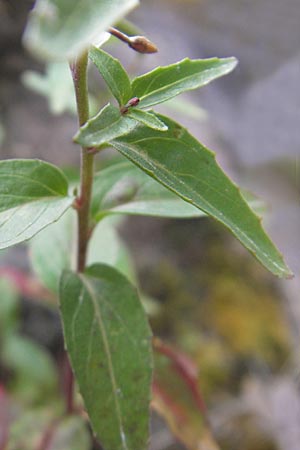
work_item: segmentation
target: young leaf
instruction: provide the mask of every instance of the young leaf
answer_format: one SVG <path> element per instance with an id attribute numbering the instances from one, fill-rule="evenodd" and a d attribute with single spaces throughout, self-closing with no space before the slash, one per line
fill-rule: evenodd
<path id="1" fill-rule="evenodd" d="M 230 181 L 217 164 L 213 153 L 203 146 L 180 125 L 168 118 L 162 117 L 169 129 L 165 132 L 159 132 L 146 127 L 138 127 L 128 135 L 111 141 L 112 146 L 154 178 L 186 201 L 197 207 L 224 224 L 257 259 L 267 268 L 276 275 L 283 277 L 291 277 L 291 272 L 285 264 L 281 255 L 262 228 L 260 220 L 249 207 L 236 186 Z"/>
<path id="2" fill-rule="evenodd" d="M 160 120 L 153 112 L 147 112 L 143 110 L 136 108 L 130 108 L 127 114 L 127 117 L 130 117 L 143 124 L 147 126 L 156 130 L 162 131 L 166 131 L 168 129 L 165 123 Z"/>
<path id="3" fill-rule="evenodd" d="M 151 333 L 146 318 L 135 289 L 124 276 L 109 266 L 98 264 L 91 266 L 83 275 L 64 271 L 60 286 L 60 300 L 65 339 L 72 366 L 94 430 L 106 450 L 133 450 L 147 448 L 152 366 L 151 343 Z"/>
<path id="4" fill-rule="evenodd" d="M 86 124 L 79 129 L 78 133 L 74 136 L 74 141 L 83 146 L 90 147 L 98 147 L 106 143 L 110 140 L 127 133 L 135 128 L 137 124 L 136 120 L 130 118 L 120 113 L 119 109 L 108 103 L 95 117 L 86 122 Z"/>
<path id="5" fill-rule="evenodd" d="M 0 225 L 1 229 L 0 244 L 0 249 L 8 247 L 29 239 L 50 224 L 54 222 L 69 208 L 73 201 L 73 198 L 69 196 L 67 191 L 68 187 L 67 181 L 62 172 L 54 166 L 48 163 L 37 160 L 5 160 L 0 162 Z"/>
<path id="6" fill-rule="evenodd" d="M 120 106 L 125 105 L 130 98 L 132 97 L 131 92 L 131 83 L 127 74 L 125 70 L 121 64 L 118 60 L 107 53 L 95 47 L 90 49 L 89 56 L 98 69 L 105 81 L 114 97 L 116 98 Z"/>
<path id="7" fill-rule="evenodd" d="M 89 45 L 95 41 L 95 39 L 111 25 L 123 17 L 134 7 L 138 4 L 138 0 L 66 0 L 38 0 L 31 14 L 24 36 L 24 41 L 27 47 L 39 56 L 45 59 L 53 59 L 60 60 L 73 58 Z"/>
<path id="8" fill-rule="evenodd" d="M 38 277 L 49 290 L 58 293 L 59 281 L 62 271 L 66 269 L 72 269 L 75 265 L 76 253 L 76 216 L 75 211 L 70 210 L 55 223 L 49 226 L 30 241 L 30 257 L 33 268 Z M 89 265 L 98 262 L 104 263 L 115 267 L 130 279 L 134 278 L 133 274 L 134 272 L 129 254 L 125 245 L 118 236 L 115 224 L 116 220 L 110 220 L 113 218 L 107 218 L 99 223 L 95 228 L 89 243 L 87 261 Z"/>
<path id="9" fill-rule="evenodd" d="M 187 58 L 172 65 L 157 68 L 149 72 L 134 79 L 132 83 L 132 94 L 140 99 L 139 108 L 146 108 L 166 101 L 184 92 L 204 86 L 215 79 L 227 74 L 235 68 L 237 61 L 235 58 L 228 58 L 222 59 L 214 58 L 203 60 L 191 60 Z"/>

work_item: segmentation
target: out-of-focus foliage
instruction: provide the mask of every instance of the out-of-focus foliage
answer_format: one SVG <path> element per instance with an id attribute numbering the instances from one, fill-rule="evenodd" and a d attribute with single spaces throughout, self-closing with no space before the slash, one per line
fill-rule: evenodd
<path id="1" fill-rule="evenodd" d="M 154 341 L 154 347 L 156 351 L 155 360 L 155 373 L 153 387 L 153 407 L 166 421 L 168 425 L 177 438 L 190 450 L 218 450 L 219 448 L 211 433 L 209 424 L 207 418 L 207 411 L 198 385 L 197 374 L 198 370 L 196 365 L 188 356 L 156 339 Z"/>
<path id="2" fill-rule="evenodd" d="M 0 335 L 0 384 L 2 377 L 12 396 L 28 406 L 40 404 L 47 400 L 51 402 L 53 397 L 56 400 L 58 385 L 57 373 L 51 356 L 36 343 L 20 333 L 21 324 L 19 314 L 20 307 L 18 295 L 12 285 L 6 280 L 0 278 L 0 296 L 1 300 L 0 317 L 1 330 Z"/>
<path id="3" fill-rule="evenodd" d="M 270 430 L 270 425 L 247 404 L 245 396 L 245 388 L 251 375 L 253 384 L 266 377 L 273 379 L 280 374 L 287 365 L 291 351 L 291 338 L 288 322 L 276 287 L 267 274 L 259 269 L 248 256 L 228 243 L 216 226 L 207 231 L 211 224 L 206 224 L 206 219 L 186 222 L 184 234 L 180 222 L 171 225 L 168 221 L 168 233 L 164 235 L 164 241 L 160 263 L 142 273 L 142 285 L 147 293 L 160 300 L 160 307 L 155 315 L 151 319 L 154 333 L 184 351 L 190 356 L 198 371 L 198 385 L 208 409 L 208 414 L 213 424 L 214 434 L 223 450 L 276 450 L 277 446 Z M 162 377 L 164 373 L 169 397 L 181 404 L 182 398 L 187 399 L 184 384 L 176 382 L 176 377 L 169 372 L 165 363 L 164 369 L 158 373 Z M 170 419 L 168 413 L 161 408 L 166 419 L 174 428 L 174 418 Z M 192 230 L 199 226 L 198 234 L 195 239 L 182 237 L 193 235 Z M 202 250 L 201 256 L 195 249 L 198 244 Z M 195 418 L 199 421 L 199 413 L 189 422 L 190 426 Z M 255 285 L 250 281 L 254 276 L 257 281 Z M 176 428 L 178 437 L 180 428 L 177 422 Z M 188 408 L 192 415 L 193 407 Z"/>
<path id="4" fill-rule="evenodd" d="M 7 450 L 31 450 L 42 445 L 43 439 L 47 433 L 51 433 L 51 439 L 47 448 L 50 450 L 91 450 L 91 438 L 86 427 L 84 420 L 78 416 L 62 419 L 58 422 L 52 412 L 46 409 L 32 411 L 23 413 L 19 420 L 14 423 L 11 428 L 11 435 Z"/>
<path id="5" fill-rule="evenodd" d="M 22 76 L 22 81 L 27 88 L 47 98 L 49 110 L 52 114 L 57 115 L 65 113 L 76 114 L 76 104 L 72 79 L 69 66 L 66 62 L 51 62 L 46 65 L 45 74 L 30 70 L 24 72 Z M 97 107 L 97 102 L 93 95 L 89 95 L 90 105 L 90 111 L 96 113 Z"/>

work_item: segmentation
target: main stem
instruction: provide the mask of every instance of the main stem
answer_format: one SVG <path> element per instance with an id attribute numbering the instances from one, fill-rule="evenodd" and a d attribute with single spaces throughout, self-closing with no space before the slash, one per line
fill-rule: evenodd
<path id="1" fill-rule="evenodd" d="M 83 272 L 85 269 L 88 244 L 90 233 L 90 209 L 92 188 L 94 164 L 94 155 L 88 152 L 88 148 L 82 147 L 81 152 L 80 175 L 80 190 L 76 202 L 78 222 L 77 260 L 77 272 Z M 88 94 L 87 75 L 88 53 L 87 51 L 76 58 L 70 65 L 74 85 L 76 100 L 79 125 L 85 124 L 89 117 L 89 109 Z M 74 376 L 68 359 L 67 364 L 65 377 L 66 407 L 68 413 L 72 413 L 74 409 L 73 393 L 74 389 Z"/>
<path id="2" fill-rule="evenodd" d="M 87 249 L 90 233 L 90 208 L 93 176 L 94 164 L 94 155 L 88 152 L 88 149 L 83 147 L 81 150 L 80 181 L 80 193 L 77 200 L 78 222 L 78 239 L 77 262 L 77 272 L 83 272 L 85 268 Z M 81 126 L 86 123 L 89 117 L 88 90 L 87 81 L 87 73 L 88 53 L 84 52 L 71 64 L 71 68 L 75 91 L 78 115 L 79 125 Z"/>

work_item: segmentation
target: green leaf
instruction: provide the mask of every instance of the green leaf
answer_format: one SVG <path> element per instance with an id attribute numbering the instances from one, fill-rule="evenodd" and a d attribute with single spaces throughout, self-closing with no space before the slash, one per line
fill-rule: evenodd
<path id="1" fill-rule="evenodd" d="M 222 59 L 214 58 L 203 60 L 191 60 L 187 58 L 183 60 L 168 66 L 159 67 L 149 72 L 134 79 L 132 83 L 132 94 L 140 99 L 139 108 L 146 108 L 166 101 L 184 92 L 204 86 L 215 79 L 227 74 L 235 68 L 237 61 L 235 58 L 230 58 Z"/>
<path id="2" fill-rule="evenodd" d="M 281 255 L 264 231 L 261 225 L 261 221 L 254 213 L 243 198 L 238 188 L 230 181 L 217 164 L 213 153 L 203 146 L 180 125 L 168 118 L 162 117 L 163 121 L 168 125 L 168 131 L 162 133 L 143 126 L 138 127 L 128 135 L 111 141 L 111 145 L 151 176 L 182 198 L 224 224 L 240 241 L 263 265 L 276 275 L 283 277 L 291 277 L 291 272 L 285 264 Z"/>
<path id="3" fill-rule="evenodd" d="M 65 271 L 62 277 L 60 291 L 61 310 L 66 344 L 79 387 L 94 430 L 106 450 L 133 450 L 147 448 L 152 366 L 151 343 L 151 333 L 142 307 L 136 291 L 126 278 L 114 269 L 108 266 L 98 264 L 91 266 L 84 275 Z"/>
<path id="4" fill-rule="evenodd" d="M 31 263 L 34 271 L 43 284 L 50 290 L 57 293 L 59 286 L 59 280 L 64 269 L 70 269 L 75 266 L 76 250 L 76 214 L 74 210 L 68 210 L 57 222 L 52 224 L 36 236 L 29 242 Z"/>
<path id="5" fill-rule="evenodd" d="M 203 211 L 186 202 L 129 162 L 121 162 L 105 169 L 96 174 L 94 178 L 92 205 L 92 214 L 95 220 L 101 219 L 104 215 L 116 213 L 124 214 L 166 217 L 197 217 L 205 215 Z"/>
<path id="6" fill-rule="evenodd" d="M 56 293 L 58 292 L 59 282 L 62 271 L 66 269 L 71 269 L 75 267 L 76 259 L 76 214 L 74 210 L 70 210 L 55 223 L 49 226 L 30 241 L 30 256 L 33 269 L 43 284 L 50 290 Z M 115 267 L 129 278 L 134 280 L 134 274 L 133 265 L 127 248 L 118 235 L 115 222 L 112 218 L 106 218 L 97 225 L 94 230 L 91 239 L 89 243 L 87 261 L 89 265 L 97 262 L 101 262 Z"/>
<path id="7" fill-rule="evenodd" d="M 136 276 L 133 262 L 131 256 L 127 247 L 119 235 L 117 230 L 117 226 L 120 221 L 115 217 L 107 217 L 98 224 L 97 225 L 94 230 L 89 245 L 88 249 L 87 262 L 89 266 L 95 263 L 103 263 L 112 266 L 128 278 L 132 282 L 136 282 Z"/>
<path id="8" fill-rule="evenodd" d="M 92 47 L 89 53 L 89 56 L 98 69 L 105 81 L 114 97 L 116 98 L 120 106 L 125 105 L 130 98 L 132 97 L 131 92 L 131 83 L 127 74 L 125 70 L 121 64 L 118 60 L 107 53 L 95 47 Z"/>
<path id="9" fill-rule="evenodd" d="M 24 37 L 25 44 L 28 48 L 39 56 L 45 59 L 54 59 L 59 60 L 73 58 L 89 45 L 93 43 L 108 27 L 123 17 L 134 7 L 138 4 L 137 0 L 54 0 L 38 0 L 30 16 Z"/>
<path id="10" fill-rule="evenodd" d="M 68 196 L 67 191 L 68 187 L 66 178 L 60 170 L 51 164 L 37 160 L 5 160 L 0 162 L 0 226 L 1 230 L 0 243 L 0 249 L 8 247 L 29 239 L 50 224 L 54 222 L 69 208 L 73 201 L 73 198 Z"/>
<path id="11" fill-rule="evenodd" d="M 130 108 L 127 114 L 127 117 L 130 117 L 147 126 L 156 130 L 162 131 L 166 131 L 167 127 L 165 123 L 160 120 L 153 112 L 147 112 L 137 108 Z"/>
<path id="12" fill-rule="evenodd" d="M 190 218 L 207 216 L 204 212 L 198 208 L 185 201 L 150 177 L 130 162 L 124 162 L 115 164 L 95 174 L 93 187 L 92 208 L 92 213 L 94 220 L 101 220 L 105 215 L 112 214 L 122 214 L 151 216 L 173 218 Z M 248 192 L 242 192 L 243 196 L 249 204 L 255 211 L 260 213 L 264 212 L 262 201 L 261 201 Z"/>
<path id="13" fill-rule="evenodd" d="M 121 114 L 119 109 L 108 103 L 95 117 L 86 122 L 86 124 L 79 129 L 78 133 L 74 136 L 74 141 L 85 147 L 98 147 L 117 137 L 128 133 L 136 127 L 137 123 L 135 120 Z"/>

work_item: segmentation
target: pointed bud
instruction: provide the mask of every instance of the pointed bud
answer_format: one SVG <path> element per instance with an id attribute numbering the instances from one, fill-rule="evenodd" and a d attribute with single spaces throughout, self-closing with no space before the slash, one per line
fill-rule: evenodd
<path id="1" fill-rule="evenodd" d="M 128 41 L 128 45 L 134 50 L 140 53 L 147 54 L 151 53 L 155 53 L 159 50 L 158 49 L 155 44 L 143 36 L 132 36 L 134 37 L 130 37 Z"/>
<path id="2" fill-rule="evenodd" d="M 120 109 L 121 114 L 126 114 L 129 110 L 129 108 L 137 106 L 140 101 L 141 100 L 137 97 L 134 97 L 128 101 L 126 105 L 122 106 Z"/>
<path id="3" fill-rule="evenodd" d="M 126 106 L 131 107 L 137 106 L 140 101 L 141 100 L 137 97 L 133 97 L 133 98 L 129 100 Z"/>

